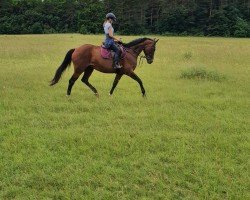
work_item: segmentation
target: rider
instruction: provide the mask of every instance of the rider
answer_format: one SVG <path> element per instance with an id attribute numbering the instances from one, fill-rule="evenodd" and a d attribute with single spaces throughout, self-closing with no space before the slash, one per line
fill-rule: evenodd
<path id="1" fill-rule="evenodd" d="M 103 25 L 105 34 L 105 39 L 104 44 L 105 48 L 113 50 L 115 52 L 114 61 L 114 68 L 117 69 L 121 68 L 121 65 L 119 64 L 121 52 L 120 48 L 118 47 L 117 46 L 115 42 L 120 42 L 122 41 L 118 38 L 114 37 L 114 28 L 112 27 L 112 23 L 116 21 L 116 17 L 113 13 L 109 13 L 106 15 L 106 19 Z"/>

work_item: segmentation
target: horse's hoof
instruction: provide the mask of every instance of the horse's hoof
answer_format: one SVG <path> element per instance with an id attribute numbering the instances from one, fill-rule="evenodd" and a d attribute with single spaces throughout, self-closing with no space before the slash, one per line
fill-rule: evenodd
<path id="1" fill-rule="evenodd" d="M 112 97 L 112 95 L 113 94 L 109 93 L 109 96 Z"/>
<path id="2" fill-rule="evenodd" d="M 142 98 L 147 98 L 146 94 L 141 95 L 144 97 Z"/>
<path id="3" fill-rule="evenodd" d="M 69 97 L 71 96 L 67 94 L 66 97 L 70 98 Z"/>
<path id="4" fill-rule="evenodd" d="M 95 95 L 98 99 L 99 98 L 99 94 L 97 93 L 95 93 Z"/>

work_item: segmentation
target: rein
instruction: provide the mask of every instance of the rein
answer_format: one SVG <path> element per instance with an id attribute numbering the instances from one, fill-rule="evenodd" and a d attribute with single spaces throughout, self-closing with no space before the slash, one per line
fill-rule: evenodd
<path id="1" fill-rule="evenodd" d="M 130 49 L 135 53 L 133 54 L 138 55 L 139 59 L 139 63 L 138 66 L 139 68 L 141 64 L 142 65 L 143 64 L 143 60 L 144 58 L 147 59 L 148 57 L 144 55 L 140 55 L 140 53 L 135 50 L 131 48 L 128 48 Z M 128 52 L 130 53 L 129 50 Z M 127 49 L 127 50 L 128 50 L 129 49 Z"/>
<path id="2" fill-rule="evenodd" d="M 140 58 L 138 66 L 139 68 L 141 64 L 142 66 L 143 62 L 144 57 L 146 59 L 148 57 L 141 55 L 139 55 Z"/>

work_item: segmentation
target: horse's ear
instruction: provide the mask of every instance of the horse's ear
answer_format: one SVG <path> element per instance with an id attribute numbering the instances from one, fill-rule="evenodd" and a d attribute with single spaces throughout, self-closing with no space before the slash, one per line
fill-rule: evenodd
<path id="1" fill-rule="evenodd" d="M 155 38 L 155 40 L 154 38 L 155 44 L 160 40 Z"/>

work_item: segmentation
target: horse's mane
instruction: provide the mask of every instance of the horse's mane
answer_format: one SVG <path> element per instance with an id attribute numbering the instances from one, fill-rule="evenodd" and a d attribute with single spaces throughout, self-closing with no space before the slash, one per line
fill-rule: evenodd
<path id="1" fill-rule="evenodd" d="M 128 43 L 122 43 L 123 46 L 127 48 L 129 48 L 136 45 L 141 43 L 145 41 L 146 40 L 152 40 L 152 39 L 144 37 L 145 38 L 142 38 L 136 39 Z"/>

